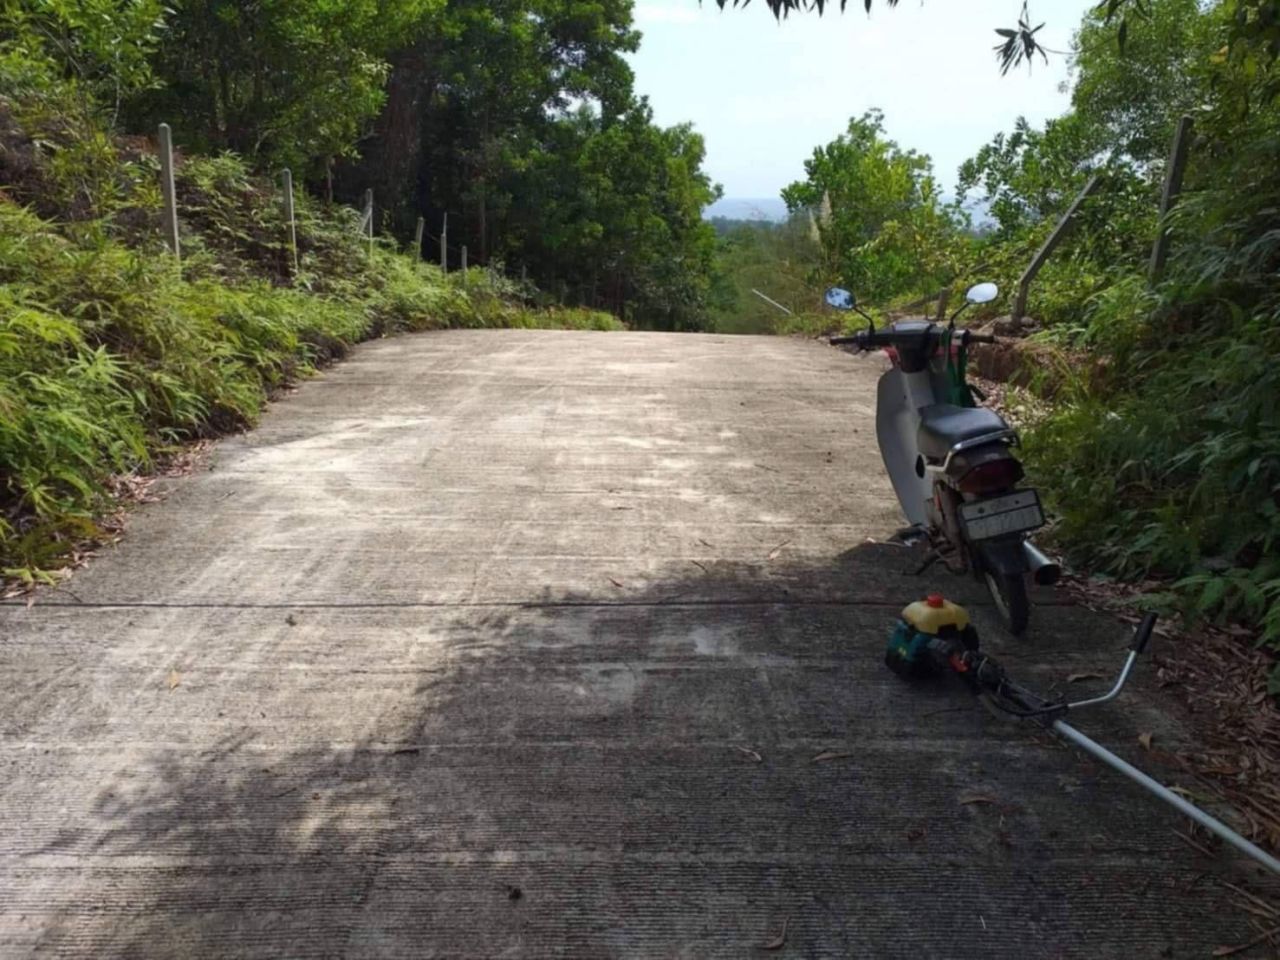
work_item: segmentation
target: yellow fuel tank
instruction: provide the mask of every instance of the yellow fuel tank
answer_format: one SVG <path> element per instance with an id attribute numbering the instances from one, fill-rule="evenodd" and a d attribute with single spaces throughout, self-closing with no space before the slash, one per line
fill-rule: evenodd
<path id="1" fill-rule="evenodd" d="M 943 628 L 951 626 L 960 631 L 964 630 L 969 624 L 969 616 L 964 608 L 947 600 L 940 594 L 930 594 L 925 599 L 916 601 L 908 605 L 902 612 L 902 619 L 918 632 L 936 636 Z"/>

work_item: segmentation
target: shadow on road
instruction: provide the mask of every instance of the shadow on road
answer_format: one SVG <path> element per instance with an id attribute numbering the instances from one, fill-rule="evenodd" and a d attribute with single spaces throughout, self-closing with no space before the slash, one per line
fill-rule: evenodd
<path id="1" fill-rule="evenodd" d="M 1026 725 L 999 725 L 954 686 L 906 687 L 881 666 L 881 653 L 892 619 L 924 584 L 901 578 L 915 558 L 898 547 L 868 543 L 826 563 L 781 552 L 753 564 L 688 562 L 637 585 L 603 580 L 598 594 L 547 594 L 530 603 L 443 607 L 404 605 L 364 612 L 377 629 L 439 647 L 428 662 L 391 680 L 357 657 L 348 662 L 350 687 L 386 686 L 352 702 L 376 706 L 339 719 L 361 734 L 348 741 L 281 742 L 268 726 L 241 722 L 210 746 L 156 748 L 140 763 L 114 769 L 86 814 L 30 853 L 53 870 L 61 862 L 76 882 L 49 891 L 40 950 L 98 956 L 743 957 L 780 938 L 791 956 L 1029 957 L 1194 956 L 1249 935 L 1215 878 L 1224 870 L 1174 837 L 1175 821 L 1114 776 Z M 1028 641 L 1003 640 L 979 585 L 938 575 L 924 581 L 971 605 L 985 640 L 1031 681 L 1046 686 L 1071 672 L 1112 673 L 1124 631 L 1046 596 Z M 1130 712 L 1108 711 L 1089 727 L 1121 744 L 1166 725 L 1148 690 Z M 341 610 L 300 607 L 297 617 L 324 645 L 344 644 Z M 255 711 L 232 684 L 192 690 L 215 714 Z M 306 687 L 308 663 L 278 682 Z"/>

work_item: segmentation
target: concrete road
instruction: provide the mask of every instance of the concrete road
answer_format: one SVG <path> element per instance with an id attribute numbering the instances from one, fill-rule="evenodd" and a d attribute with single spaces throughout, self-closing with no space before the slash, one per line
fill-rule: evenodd
<path id="1" fill-rule="evenodd" d="M 872 437 L 873 386 L 882 362 L 795 340 L 681 335 L 489 332 L 436 333 L 374 343 L 275 405 L 258 430 L 220 444 L 206 470 L 169 484 L 167 499 L 137 511 L 125 541 L 33 607 L 1 607 L 0 955 L 254 957 L 1194 957 L 1253 937 L 1220 881 L 1246 875 L 1239 864 L 1198 854 L 1174 833 L 1185 826 L 1135 788 L 1028 726 L 998 724 L 953 687 L 907 688 L 880 663 L 888 628 L 903 603 L 936 587 L 970 604 L 987 642 L 1034 682 L 1116 668 L 1126 636 L 1113 623 L 1043 595 L 1028 640 L 1003 641 L 983 593 L 943 573 L 912 579 L 910 552 L 881 543 L 898 519 Z M 1079 724 L 1150 767 L 1135 740 L 1145 730 L 1165 745 L 1183 735 L 1156 691 L 1142 689 Z"/>

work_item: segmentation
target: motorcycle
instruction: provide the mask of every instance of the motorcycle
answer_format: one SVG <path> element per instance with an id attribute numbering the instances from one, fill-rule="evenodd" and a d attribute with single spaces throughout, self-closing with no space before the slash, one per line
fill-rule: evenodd
<path id="1" fill-rule="evenodd" d="M 886 470 L 910 526 L 897 535 L 907 545 L 925 538 L 931 549 L 918 574 L 940 560 L 955 574 L 971 573 L 984 582 L 1007 629 L 1016 636 L 1026 631 L 1030 613 L 1027 576 L 1046 586 L 1058 581 L 1061 567 L 1035 547 L 1027 537 L 1046 523 L 1037 490 L 1019 486 L 1025 471 L 1013 452 L 1019 443 L 1018 433 L 997 413 L 974 402 L 983 395 L 964 379 L 969 344 L 996 342 L 995 337 L 955 327 L 957 317 L 971 305 L 992 302 L 1000 292 L 994 282 L 972 286 L 964 302 L 946 324 L 917 319 L 901 320 L 879 330 L 848 290 L 832 288 L 826 292 L 826 303 L 836 309 L 856 312 L 868 321 L 867 329 L 852 335 L 829 338 L 831 345 L 853 345 L 860 351 L 884 348 L 892 365 L 877 383 L 876 433 Z"/>

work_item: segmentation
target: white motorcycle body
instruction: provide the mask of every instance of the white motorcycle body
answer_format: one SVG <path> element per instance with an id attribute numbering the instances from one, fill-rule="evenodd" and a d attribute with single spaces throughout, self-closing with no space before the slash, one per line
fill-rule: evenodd
<path id="1" fill-rule="evenodd" d="M 932 497 L 932 481 L 926 472 L 920 469 L 921 460 L 917 444 L 921 409 L 945 398 L 945 379 L 929 370 L 913 373 L 905 373 L 895 365 L 881 376 L 877 390 L 876 423 L 877 437 L 884 464 L 906 519 L 910 525 L 927 526 L 926 504 Z"/>

